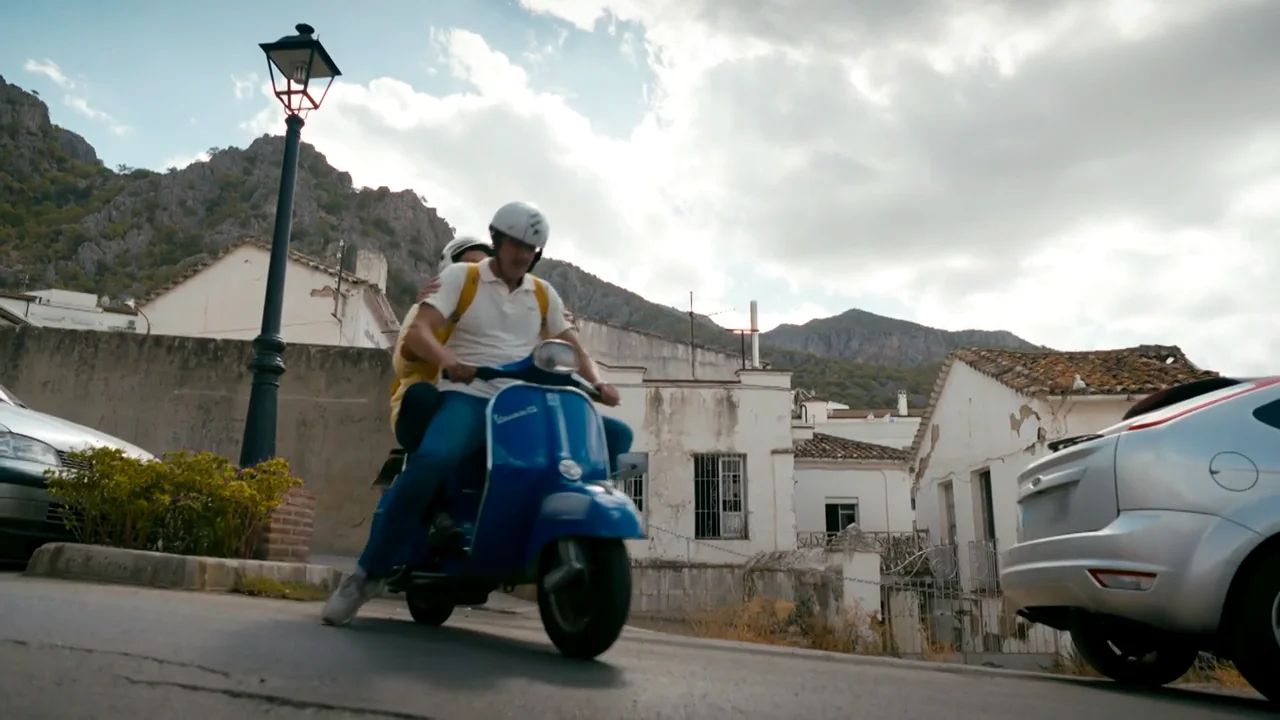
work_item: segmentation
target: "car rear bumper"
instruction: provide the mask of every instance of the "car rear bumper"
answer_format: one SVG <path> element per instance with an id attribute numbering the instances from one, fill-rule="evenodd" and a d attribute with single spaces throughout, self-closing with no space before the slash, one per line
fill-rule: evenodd
<path id="1" fill-rule="evenodd" d="M 1065 535 L 1017 544 L 1009 548 L 1002 559 L 1001 586 L 1008 600 L 1035 621 L 1039 610 L 1069 608 L 1122 617 L 1180 633 L 1211 634 L 1217 630 L 1229 584 L 1239 563 L 1263 538 L 1241 525 L 1212 515 L 1169 511 L 1133 511 L 1121 513 L 1107 528 L 1094 532 Z M 1148 590 L 1121 590 L 1104 588 L 1090 575 L 1091 570 L 1142 572 L 1157 575 L 1153 585 Z"/>

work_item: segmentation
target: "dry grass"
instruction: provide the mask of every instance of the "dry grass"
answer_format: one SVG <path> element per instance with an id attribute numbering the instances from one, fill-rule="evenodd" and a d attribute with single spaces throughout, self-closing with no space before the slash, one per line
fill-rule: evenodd
<path id="1" fill-rule="evenodd" d="M 744 606 L 692 613 L 683 618 L 632 618 L 630 625 L 650 630 L 703 638 L 718 639 L 864 655 L 891 655 L 888 630 L 875 615 L 851 611 L 834 621 L 806 613 L 791 602 L 757 596 Z M 1251 687 L 1231 664 L 1205 655 L 1177 684 L 1213 685 L 1225 688 L 1247 690 Z M 1045 670 L 1052 673 L 1088 677 L 1101 677 L 1073 652 L 1070 657 Z M 960 662 L 963 654 L 950 644 L 930 644 L 923 653 L 923 659 L 936 662 Z"/>
<path id="2" fill-rule="evenodd" d="M 256 577 L 239 579 L 231 592 L 249 596 L 292 600 L 306 602 L 318 602 L 326 599 L 328 592 L 323 588 L 301 583 L 282 582 L 271 579 Z"/>
<path id="3" fill-rule="evenodd" d="M 1215 659 L 1208 656 L 1202 656 L 1195 666 L 1182 678 L 1177 683 L 1182 684 L 1209 684 L 1237 690 L 1251 690 L 1252 686 L 1246 681 L 1232 663 Z"/>
<path id="4" fill-rule="evenodd" d="M 686 619 L 647 619 L 633 618 L 631 625 L 648 629 L 705 638 L 729 640 L 857 654 L 879 655 L 884 654 L 879 621 L 865 614 L 852 612 L 834 621 L 806 612 L 793 602 L 757 597 L 742 607 L 703 611 L 689 615 Z"/>
<path id="5" fill-rule="evenodd" d="M 1195 665 L 1181 678 L 1174 684 L 1187 685 L 1213 685 L 1225 688 L 1241 690 L 1252 690 L 1251 686 L 1230 662 L 1219 660 L 1209 655 L 1202 655 Z M 1048 670 L 1053 673 L 1082 677 L 1099 678 L 1103 677 L 1073 651 L 1066 658 Z"/>

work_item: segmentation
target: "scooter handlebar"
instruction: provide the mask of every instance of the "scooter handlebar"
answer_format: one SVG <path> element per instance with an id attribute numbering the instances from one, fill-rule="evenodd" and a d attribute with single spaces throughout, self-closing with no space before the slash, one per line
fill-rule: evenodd
<path id="1" fill-rule="evenodd" d="M 540 370 L 536 379 L 529 377 L 535 373 L 528 370 L 516 372 L 506 371 L 491 367 L 477 367 L 475 371 L 475 379 L 490 381 L 498 379 L 511 379 L 528 381 L 540 384 L 575 387 L 583 392 L 594 401 L 601 401 L 602 397 L 598 389 L 576 373 L 568 374 L 552 373 Z M 447 369 L 441 374 L 446 379 L 450 379 Z"/>

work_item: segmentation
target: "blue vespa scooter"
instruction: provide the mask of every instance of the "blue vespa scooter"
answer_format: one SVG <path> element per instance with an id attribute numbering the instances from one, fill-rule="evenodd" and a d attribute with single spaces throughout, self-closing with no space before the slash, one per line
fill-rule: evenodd
<path id="1" fill-rule="evenodd" d="M 564 656 L 587 659 L 601 655 L 617 640 L 629 614 L 631 595 L 630 561 L 624 540 L 643 538 L 640 516 L 630 496 L 614 487 L 615 480 L 642 476 L 647 470 L 647 457 L 636 453 L 619 456 L 619 473 L 612 479 L 602 421 L 592 402 L 599 395 L 578 374 L 573 346 L 557 340 L 544 340 L 528 358 L 503 366 L 476 369 L 478 380 L 509 379 L 520 381 L 503 387 L 489 402 L 485 449 L 463 463 L 449 511 L 466 537 L 462 551 L 434 548 L 425 522 L 410 543 L 404 564 L 388 585 L 388 590 L 404 593 L 412 618 L 419 623 L 437 627 L 447 621 L 456 606 L 483 605 L 494 590 L 536 582 L 539 613 L 548 637 Z M 408 457 L 401 452 L 390 457 L 375 485 L 383 484 L 393 467 L 400 472 Z"/>

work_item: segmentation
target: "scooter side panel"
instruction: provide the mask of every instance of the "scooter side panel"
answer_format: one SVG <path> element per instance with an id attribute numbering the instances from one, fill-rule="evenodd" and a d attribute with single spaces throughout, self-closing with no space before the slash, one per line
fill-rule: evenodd
<path id="1" fill-rule="evenodd" d="M 558 388 L 520 384 L 504 387 L 490 402 L 488 425 L 489 480 L 485 489 L 477 522 L 478 527 L 467 564 L 467 574 L 505 581 L 524 577 L 528 543 L 544 497 L 565 481 L 560 472 L 564 460 L 578 464 L 584 477 L 604 478 L 608 476 L 608 459 L 602 425 L 589 400 L 579 392 Z"/>

